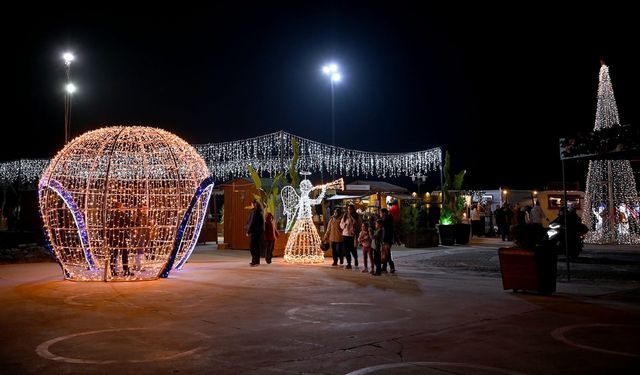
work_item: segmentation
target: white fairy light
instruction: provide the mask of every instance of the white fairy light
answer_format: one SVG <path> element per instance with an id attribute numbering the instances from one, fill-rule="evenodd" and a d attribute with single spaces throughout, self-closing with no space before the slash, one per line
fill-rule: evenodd
<path id="1" fill-rule="evenodd" d="M 585 237 L 585 242 L 599 244 L 611 243 L 630 244 L 640 243 L 640 228 L 639 219 L 640 209 L 634 176 L 629 160 L 595 160 L 589 162 L 587 177 L 584 216 L 583 220 L 590 230 Z M 599 74 L 598 99 L 594 131 L 620 126 L 618 110 L 607 65 L 602 64 Z"/>
<path id="2" fill-rule="evenodd" d="M 0 186 L 6 185 L 10 185 L 14 183 L 23 184 L 35 184 L 39 178 L 50 163 L 50 159 L 22 159 L 19 160 L 0 163 Z"/>
<path id="3" fill-rule="evenodd" d="M 438 147 L 426 150 L 404 153 L 381 153 L 362 151 L 337 147 L 310 140 L 281 131 L 248 139 L 226 142 L 193 145 L 203 158 L 210 172 L 217 180 L 224 181 L 237 177 L 248 177 L 247 165 L 251 164 L 259 174 L 275 175 L 280 171 L 288 169 L 293 158 L 292 139 L 296 139 L 299 145 L 299 158 L 296 169 L 314 172 L 325 172 L 331 175 L 356 176 L 395 177 L 427 173 L 441 167 L 441 149 Z M 44 159 L 28 160 L 19 160 L 20 167 L 16 168 L 15 162 L 0 163 L 0 185 L 5 185 L 14 181 L 33 182 L 37 180 L 48 162 Z"/>
<path id="4" fill-rule="evenodd" d="M 160 129 L 145 127 L 119 127 L 105 128 L 89 132 L 73 140 L 58 153 L 44 172 L 39 182 L 39 199 L 44 228 L 50 249 L 60 264 L 66 279 L 82 281 L 113 280 L 149 280 L 167 276 L 171 269 L 179 269 L 186 261 L 192 251 L 201 228 L 213 185 L 204 161 L 191 146 L 175 135 Z"/>
<path id="5" fill-rule="evenodd" d="M 222 180 L 248 175 L 247 164 L 251 164 L 258 173 L 274 175 L 280 171 L 288 169 L 293 157 L 292 139 L 296 139 L 299 145 L 299 157 L 297 169 L 315 172 L 323 171 L 332 175 L 393 177 L 416 174 L 423 174 L 441 167 L 441 148 L 433 148 L 428 150 L 405 153 L 379 153 L 355 150 L 337 147 L 310 140 L 281 131 L 257 137 L 238 141 L 195 145 L 199 153 L 203 156 L 212 175 Z"/>
<path id="6" fill-rule="evenodd" d="M 321 203 L 328 188 L 332 188 L 343 190 L 344 186 L 343 178 L 327 184 L 317 186 L 313 186 L 310 181 L 305 178 L 300 184 L 300 196 L 291 185 L 283 188 L 281 195 L 283 202 L 285 214 L 287 215 L 287 231 L 289 231 L 291 224 L 295 221 L 291 230 L 284 252 L 284 258 L 285 262 L 296 263 L 320 263 L 324 262 L 324 254 L 321 248 L 321 241 L 316 228 L 312 220 L 311 206 Z M 314 199 L 309 197 L 310 191 L 320 189 L 319 195 Z"/>

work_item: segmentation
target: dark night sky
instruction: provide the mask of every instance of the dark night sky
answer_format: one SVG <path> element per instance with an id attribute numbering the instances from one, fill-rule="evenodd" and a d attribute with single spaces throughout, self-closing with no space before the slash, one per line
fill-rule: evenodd
<path id="1" fill-rule="evenodd" d="M 344 147 L 383 152 L 414 151 L 440 146 L 451 151 L 454 171 L 467 168 L 466 188 L 542 188 L 550 181 L 561 180 L 557 138 L 593 129 L 600 57 L 607 59 L 622 122 L 639 126 L 637 37 L 638 33 L 636 11 L 604 4 L 597 7 L 565 8 L 537 2 L 521 8 L 454 7 L 440 8 L 409 2 L 377 2 L 255 3 L 238 1 L 200 7 L 120 7 L 96 9 L 57 4 L 13 11 L 12 22 L 2 23 L 3 70 L 10 81 L 5 87 L 3 139 L 0 160 L 53 156 L 63 143 L 63 101 L 64 67 L 59 55 L 68 48 L 78 56 L 72 67 L 72 77 L 79 89 L 73 100 L 71 129 L 74 135 L 105 125 L 144 124 L 162 127 L 193 143 L 229 141 L 281 130 L 331 144 L 330 84 L 320 72 L 321 64 L 335 58 L 344 73 L 344 80 L 336 89 L 336 144 Z M 569 176 L 579 176 L 585 166 L 574 163 L 568 167 Z M 18 135 L 8 141 L 8 128 Z"/>

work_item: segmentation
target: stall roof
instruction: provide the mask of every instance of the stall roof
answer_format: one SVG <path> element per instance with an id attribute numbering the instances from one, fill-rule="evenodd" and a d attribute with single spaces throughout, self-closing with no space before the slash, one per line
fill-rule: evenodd
<path id="1" fill-rule="evenodd" d="M 383 193 L 407 193 L 408 189 L 382 181 L 357 180 L 350 183 L 345 186 L 345 190 L 341 193 L 350 194 L 355 194 L 360 193 L 360 194 Z"/>
<path id="2" fill-rule="evenodd" d="M 335 200 L 354 199 L 361 198 L 367 195 L 347 195 L 337 194 L 325 199 L 328 200 Z"/>

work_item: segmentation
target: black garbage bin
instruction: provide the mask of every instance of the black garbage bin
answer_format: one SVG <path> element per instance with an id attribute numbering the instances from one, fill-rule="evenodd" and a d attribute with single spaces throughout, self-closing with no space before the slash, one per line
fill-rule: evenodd
<path id="1" fill-rule="evenodd" d="M 557 255 L 554 249 L 543 246 L 537 246 L 534 251 L 535 255 L 536 270 L 539 282 L 539 293 L 550 294 L 556 291 L 557 261 Z"/>

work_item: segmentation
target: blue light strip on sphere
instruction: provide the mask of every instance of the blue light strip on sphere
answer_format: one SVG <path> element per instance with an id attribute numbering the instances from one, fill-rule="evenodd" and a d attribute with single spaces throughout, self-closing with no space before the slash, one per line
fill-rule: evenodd
<path id="1" fill-rule="evenodd" d="M 207 207 L 211 194 L 214 183 L 214 177 L 210 176 L 203 181 L 198 188 L 187 209 L 178 229 L 173 249 L 163 271 L 161 272 L 160 277 L 167 278 L 173 266 L 183 238 L 185 229 L 191 217 L 194 207 L 197 203 L 201 195 L 206 192 L 208 194 L 205 196 L 206 204 L 203 206 Z M 200 219 L 197 225 L 193 236 L 193 240 L 190 248 L 175 268 L 180 269 L 188 259 L 197 240 L 205 215 L 201 215 Z"/>
<path id="2" fill-rule="evenodd" d="M 57 181 L 54 179 L 50 179 L 47 181 L 40 180 L 39 185 L 39 192 L 46 188 L 50 188 L 58 194 L 71 212 L 74 219 L 82 247 L 82 249 L 90 270 L 95 270 L 95 263 L 91 253 L 90 248 L 86 224 L 82 215 L 82 214 L 70 193 Z"/>

